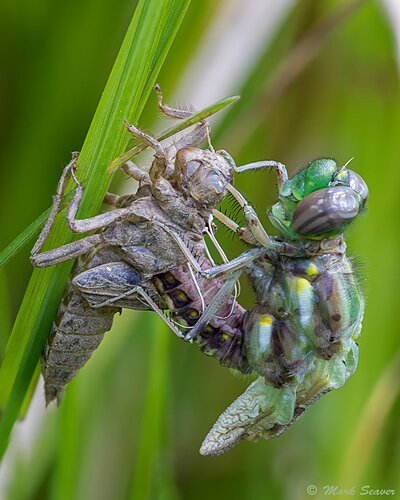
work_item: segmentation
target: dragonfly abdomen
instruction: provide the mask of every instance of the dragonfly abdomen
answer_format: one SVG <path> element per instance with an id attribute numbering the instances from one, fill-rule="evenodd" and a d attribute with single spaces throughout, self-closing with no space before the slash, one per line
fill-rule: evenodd
<path id="1" fill-rule="evenodd" d="M 307 367 L 314 357 L 326 360 L 339 356 L 345 356 L 351 347 L 350 343 L 359 335 L 363 312 L 363 300 L 357 280 L 349 261 L 344 255 L 325 255 L 307 259 L 282 259 L 271 271 L 269 275 L 254 279 L 263 279 L 265 284 L 257 282 L 253 285 L 264 292 L 258 298 L 259 304 L 253 308 L 246 318 L 243 328 L 246 333 L 246 352 L 250 364 L 273 385 L 277 387 L 301 379 L 307 371 Z"/>
<path id="2" fill-rule="evenodd" d="M 171 315 L 177 322 L 183 332 L 190 334 L 190 328 L 194 326 L 201 315 L 202 311 L 206 308 L 223 284 L 222 280 L 216 279 L 210 281 L 197 276 L 197 288 L 189 271 L 184 266 L 156 276 L 153 280 L 158 291 L 168 306 Z M 222 305 L 216 314 L 194 340 L 205 354 L 217 358 L 222 365 L 239 370 L 245 373 L 250 371 L 243 349 L 243 338 L 242 323 L 245 311 L 232 297 L 228 297 Z M 205 259 L 202 264 L 203 268 L 207 268 L 209 264 Z"/>
<path id="3" fill-rule="evenodd" d="M 65 387 L 85 364 L 103 339 L 104 333 L 111 329 L 114 314 L 120 309 L 115 307 L 103 307 L 99 309 L 92 308 L 70 282 L 56 316 L 42 356 L 42 370 L 45 383 L 45 389 L 46 405 L 55 399 L 59 403 Z"/>

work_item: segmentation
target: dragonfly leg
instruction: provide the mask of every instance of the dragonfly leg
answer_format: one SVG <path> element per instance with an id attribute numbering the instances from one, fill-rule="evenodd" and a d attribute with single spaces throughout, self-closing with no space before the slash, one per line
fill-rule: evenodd
<path id="1" fill-rule="evenodd" d="M 213 208 L 213 214 L 218 220 L 232 231 L 236 233 L 239 237 L 241 239 L 247 243 L 252 244 L 252 245 L 257 244 L 256 240 L 248 227 L 240 227 L 237 223 L 227 216 L 218 210 Z"/>
<path id="2" fill-rule="evenodd" d="M 164 223 L 153 219 L 152 223 L 164 229 L 171 236 L 187 259 L 189 264 L 193 267 L 193 269 L 206 279 L 211 279 L 215 277 L 219 277 L 248 266 L 251 262 L 267 252 L 266 248 L 256 248 L 243 253 L 238 257 L 226 262 L 223 264 L 206 269 L 203 269 L 199 264 L 196 258 L 180 236 L 172 230 Z"/>
<path id="3" fill-rule="evenodd" d="M 184 339 L 185 335 L 181 332 L 155 301 L 154 301 L 146 290 L 148 285 L 143 281 L 143 277 L 136 270 L 126 263 L 116 262 L 110 262 L 89 269 L 75 276 L 73 284 L 85 298 L 93 309 L 97 309 L 108 306 L 119 306 L 118 302 L 133 295 L 143 298 L 143 302 L 151 309 L 155 311 L 180 339 Z M 122 305 L 122 307 L 130 308 L 129 303 Z M 135 300 L 141 301 L 135 296 Z M 137 309 L 133 303 L 133 309 Z"/>
<path id="4" fill-rule="evenodd" d="M 154 182 L 160 178 L 165 176 L 166 172 L 174 172 L 174 157 L 170 148 L 164 148 L 160 142 L 155 138 L 136 127 L 125 120 L 125 124 L 129 132 L 136 138 L 152 148 L 155 152 L 155 158 L 149 172 L 151 181 Z"/>
<path id="5" fill-rule="evenodd" d="M 77 233 L 82 233 L 100 229 L 114 222 L 119 219 L 125 218 L 131 214 L 130 208 L 124 208 L 112 210 L 112 211 L 85 219 L 77 219 L 76 215 L 78 211 L 83 194 L 83 187 L 75 175 L 74 171 L 71 169 L 71 175 L 77 186 L 76 190 L 67 211 L 67 221 L 71 230 Z"/>
<path id="6" fill-rule="evenodd" d="M 243 269 L 250 265 L 254 260 L 256 260 L 263 255 L 268 255 L 269 250 L 262 247 L 258 247 L 244 252 L 237 257 L 223 264 L 212 267 L 208 269 L 202 271 L 201 275 L 207 279 L 211 279 L 228 275 L 233 272 L 239 270 Z"/>
<path id="7" fill-rule="evenodd" d="M 199 264 L 195 257 L 191 251 L 178 234 L 162 222 L 157 220 L 153 220 L 152 223 L 160 227 L 167 232 L 171 236 L 187 259 L 190 264 L 195 270 L 197 272 L 203 275 L 204 271 Z"/>
<path id="8" fill-rule="evenodd" d="M 107 192 L 103 200 L 103 203 L 109 205 L 116 207 L 119 204 L 120 196 L 110 192 Z"/>
<path id="9" fill-rule="evenodd" d="M 101 235 L 96 235 L 88 236 L 78 241 L 70 243 L 49 251 L 41 252 L 42 247 L 48 238 L 57 216 L 61 209 L 61 203 L 70 175 L 76 180 L 74 171 L 78 157 L 78 153 L 74 152 L 69 164 L 64 169 L 58 184 L 56 193 L 53 198 L 53 202 L 49 216 L 31 252 L 30 260 L 35 267 L 46 267 L 61 263 L 79 256 L 85 254 L 101 242 Z M 71 205 L 78 200 L 78 207 L 81 194 L 77 192 L 72 200 Z"/>
<path id="10" fill-rule="evenodd" d="M 158 314 L 158 315 L 166 324 L 173 332 L 175 335 L 181 339 L 186 340 L 185 334 L 179 330 L 175 324 L 171 320 L 155 302 L 146 292 L 143 288 L 137 286 L 137 293 L 142 296 L 152 309 L 152 310 Z"/>
<path id="11" fill-rule="evenodd" d="M 187 147 L 194 147 L 198 146 L 207 138 L 211 151 L 214 151 L 209 137 L 210 129 L 209 123 L 205 121 L 200 122 L 191 130 L 173 143 L 165 147 L 156 139 L 125 120 L 125 124 L 129 132 L 142 142 L 151 147 L 156 152 L 155 159 L 150 169 L 150 180 L 154 182 L 161 177 L 169 178 L 175 172 L 175 166 L 174 162 L 177 151 Z M 154 88 L 157 93 L 158 106 L 161 112 L 170 118 L 179 119 L 190 117 L 195 113 L 191 111 L 172 107 L 164 103 L 161 89 L 159 85 L 155 85 Z M 140 169 L 136 168 L 135 175 L 131 175 L 138 180 L 142 180 Z M 130 175 L 126 166 L 122 168 Z"/>
<path id="12" fill-rule="evenodd" d="M 181 339 L 186 340 L 185 334 L 179 330 L 175 324 L 171 320 L 156 303 L 144 289 L 140 286 L 135 286 L 129 290 L 119 295 L 120 296 L 113 297 L 101 303 L 92 307 L 97 308 L 106 306 L 111 305 L 116 302 L 133 294 L 137 294 L 143 298 L 145 302 L 149 305 L 152 310 L 158 314 L 158 315 L 177 336 Z"/>
<path id="13" fill-rule="evenodd" d="M 128 175 L 135 180 L 141 183 L 149 183 L 150 181 L 149 174 L 145 171 L 136 166 L 132 161 L 127 161 L 126 163 L 121 166 L 121 170 L 122 170 Z"/>
<path id="14" fill-rule="evenodd" d="M 234 168 L 235 172 L 240 173 L 245 171 L 266 168 L 271 168 L 274 170 L 278 189 L 280 189 L 283 183 L 288 180 L 288 176 L 287 171 L 285 165 L 279 162 L 267 160 L 263 160 L 265 161 L 260 161 L 254 162 L 240 166 L 235 166 Z"/>
<path id="15" fill-rule="evenodd" d="M 207 235 L 210 239 L 222 260 L 223 263 L 228 263 L 229 260 L 214 234 L 213 227 L 213 216 L 214 215 L 210 214 L 207 225 L 203 231 L 203 234 Z M 234 295 L 234 302 L 235 302 L 241 291 L 239 280 L 235 286 Z M 206 241 L 204 241 L 206 251 L 208 258 L 211 263 L 214 268 L 215 264 L 209 251 Z"/>
<path id="16" fill-rule="evenodd" d="M 32 263 L 35 267 L 46 267 L 64 262 L 71 259 L 75 258 L 88 252 L 102 241 L 102 235 L 92 235 L 75 242 L 69 243 L 58 248 L 44 252 L 40 251 L 48 238 L 57 216 L 60 213 L 62 200 L 68 181 L 70 175 L 78 186 L 69 206 L 67 212 L 67 218 L 68 224 L 71 230 L 78 233 L 82 233 L 102 228 L 108 225 L 118 219 L 126 217 L 131 213 L 129 209 L 117 209 L 91 218 L 78 220 L 76 216 L 83 194 L 83 190 L 82 186 L 76 177 L 74 171 L 79 153 L 74 153 L 71 161 L 64 169 L 58 184 L 56 193 L 53 198 L 53 202 L 49 216 L 35 244 L 32 249 L 30 258 Z M 116 201 L 118 197 L 109 194 L 105 201 Z"/>
<path id="17" fill-rule="evenodd" d="M 157 100 L 158 106 L 161 112 L 165 115 L 171 118 L 177 119 L 181 119 L 189 117 L 195 113 L 193 111 L 175 108 L 168 105 L 164 103 L 163 98 L 163 94 L 160 86 L 157 83 L 153 88 L 157 94 Z"/>
<path id="18" fill-rule="evenodd" d="M 231 294 L 241 274 L 241 271 L 235 271 L 229 276 L 223 285 L 212 299 L 205 309 L 196 323 L 190 332 L 186 335 L 185 340 L 195 339 L 200 332 L 206 327 L 209 322 L 216 314 L 221 307 L 226 301 Z"/>
<path id="19" fill-rule="evenodd" d="M 34 267 L 47 267 L 61 263 L 78 257 L 89 252 L 95 247 L 102 242 L 101 235 L 92 235 L 71 243 L 69 243 L 55 249 L 43 252 L 39 249 L 31 253 L 30 259 Z"/>
<path id="20" fill-rule="evenodd" d="M 235 188 L 230 184 L 226 185 L 228 190 L 233 196 L 243 209 L 246 222 L 249 229 L 258 244 L 267 247 L 271 246 L 271 241 L 270 237 L 263 227 L 255 211 L 249 204 L 242 194 Z"/>
<path id="21" fill-rule="evenodd" d="M 137 167 L 132 161 L 128 161 L 120 167 L 127 175 L 139 183 L 140 186 L 150 183 L 149 173 Z M 126 200 L 127 196 L 120 196 L 113 193 L 107 192 L 103 200 L 103 203 L 109 205 L 120 208 L 121 206 L 125 206 L 121 200 Z"/>
<path id="22" fill-rule="evenodd" d="M 253 244 L 256 243 L 266 247 L 271 247 L 271 238 L 263 227 L 254 209 L 249 204 L 242 194 L 231 185 L 228 185 L 228 189 L 244 210 L 244 214 L 247 224 L 247 228 L 241 228 L 228 218 L 222 214 L 215 214 L 218 219 L 240 235 L 243 240 Z M 244 171 L 258 169 L 268 167 L 273 168 L 275 173 L 278 189 L 280 189 L 282 185 L 288 178 L 286 166 L 279 162 L 266 160 L 252 163 L 237 167 L 233 166 L 234 170 L 239 173 Z"/>
<path id="23" fill-rule="evenodd" d="M 150 147 L 155 151 L 157 156 L 164 158 L 165 154 L 165 150 L 160 142 L 149 134 L 148 134 L 127 121 L 126 119 L 124 122 L 127 129 L 135 138 L 144 143 Z"/>
<path id="24" fill-rule="evenodd" d="M 180 139 L 171 145 L 164 147 L 158 140 L 126 121 L 124 122 L 129 132 L 142 142 L 151 147 L 156 153 L 154 162 L 150 170 L 150 178 L 153 181 L 164 175 L 168 167 L 174 169 L 174 159 L 177 151 L 185 147 L 193 147 L 202 143 L 207 136 L 208 123 L 202 123 L 186 134 Z M 127 162 L 122 168 L 127 173 L 137 180 L 142 180 L 143 172 L 131 162 Z"/>
<path id="25" fill-rule="evenodd" d="M 168 149 L 173 150 L 173 156 L 175 156 L 176 152 L 181 149 L 187 147 L 194 147 L 199 146 L 206 138 L 210 150 L 214 153 L 214 149 L 211 143 L 210 134 L 210 126 L 208 122 L 204 120 L 199 123 L 196 127 L 168 147 Z M 165 115 L 171 118 L 178 119 L 187 118 L 195 114 L 193 111 L 180 108 L 172 107 L 164 103 L 162 90 L 158 84 L 153 87 L 157 94 L 157 101 L 160 111 Z"/>
<path id="26" fill-rule="evenodd" d="M 57 216 L 60 212 L 62 199 L 72 170 L 75 168 L 79 153 L 73 152 L 71 161 L 64 169 L 58 184 L 56 193 L 53 197 L 53 201 L 49 216 L 35 244 L 32 249 L 31 253 L 32 257 L 39 253 L 50 233 Z"/>

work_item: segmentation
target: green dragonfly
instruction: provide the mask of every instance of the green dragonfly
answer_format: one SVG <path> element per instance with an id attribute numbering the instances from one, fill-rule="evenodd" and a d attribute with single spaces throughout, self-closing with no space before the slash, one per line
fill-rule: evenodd
<path id="1" fill-rule="evenodd" d="M 229 262 L 203 272 L 208 279 L 224 278 L 225 283 L 189 334 L 194 338 L 204 334 L 204 328 L 228 295 L 242 272 L 246 273 L 256 293 L 256 305 L 244 314 L 242 322 L 243 342 L 242 350 L 243 366 L 249 367 L 257 378 L 219 418 L 207 436 L 200 450 L 202 454 L 221 454 L 243 439 L 256 440 L 261 437 L 268 439 L 281 435 L 314 402 L 326 393 L 343 385 L 356 369 L 358 358 L 357 338 L 360 334 L 365 303 L 351 262 L 347 256 L 343 233 L 351 222 L 365 209 L 369 189 L 363 179 L 345 166 L 339 167 L 332 159 L 320 159 L 312 162 L 289 180 L 284 165 L 276 164 L 275 169 L 280 199 L 267 214 L 282 236 L 272 237 L 264 230 L 254 210 L 237 190 L 231 186 L 230 191 L 242 206 L 247 224 L 243 228 L 220 212 L 214 210 L 214 215 L 243 239 L 255 247 Z M 263 167 L 265 162 L 256 162 L 235 169 L 241 171 Z"/>

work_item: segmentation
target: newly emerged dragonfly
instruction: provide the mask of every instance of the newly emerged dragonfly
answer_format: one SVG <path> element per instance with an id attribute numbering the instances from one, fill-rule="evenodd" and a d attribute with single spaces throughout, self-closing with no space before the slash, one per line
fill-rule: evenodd
<path id="1" fill-rule="evenodd" d="M 361 331 L 364 303 L 358 280 L 351 262 L 347 257 L 343 233 L 351 221 L 364 211 L 369 189 L 360 176 L 344 166 L 339 168 L 332 159 L 320 159 L 312 162 L 289 180 L 283 167 L 276 169 L 279 192 L 279 200 L 268 213 L 270 221 L 281 233 L 281 237 L 271 237 L 263 228 L 254 211 L 239 192 L 232 191 L 244 210 L 247 227 L 241 228 L 220 213 L 221 221 L 248 241 L 253 239 L 257 248 L 248 251 L 232 261 L 204 272 L 210 280 L 225 275 L 227 283 L 202 316 L 192 332 L 194 336 L 202 329 L 230 289 L 228 283 L 233 287 L 241 271 L 245 271 L 256 293 L 256 305 L 244 315 L 242 326 L 244 343 L 243 354 L 257 378 L 248 388 L 220 417 L 206 438 L 201 448 L 202 454 L 221 454 L 243 439 L 255 440 L 261 437 L 268 439 L 278 436 L 303 414 L 306 408 L 326 393 L 343 385 L 356 369 L 358 358 L 357 338 Z M 243 169 L 253 168 L 256 164 Z"/>

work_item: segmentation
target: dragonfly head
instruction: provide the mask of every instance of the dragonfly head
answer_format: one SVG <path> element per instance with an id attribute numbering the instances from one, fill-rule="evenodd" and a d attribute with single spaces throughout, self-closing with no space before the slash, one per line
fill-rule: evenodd
<path id="1" fill-rule="evenodd" d="M 292 239 L 302 238 L 311 239 L 321 239 L 335 237 L 343 233 L 348 224 L 356 218 L 358 214 L 364 210 L 368 196 L 368 188 L 364 180 L 358 174 L 347 168 L 347 164 L 339 168 L 333 159 L 319 159 L 310 163 L 282 185 L 279 192 L 279 202 L 274 205 L 268 214 L 271 221 L 280 231 L 283 235 Z"/>
<path id="2" fill-rule="evenodd" d="M 216 152 L 194 148 L 184 148 L 179 150 L 176 156 L 176 163 L 178 175 L 177 182 L 198 204 L 205 206 L 215 206 L 220 203 L 227 193 L 227 185 L 233 180 L 233 159 L 224 151 L 220 151 Z"/>

